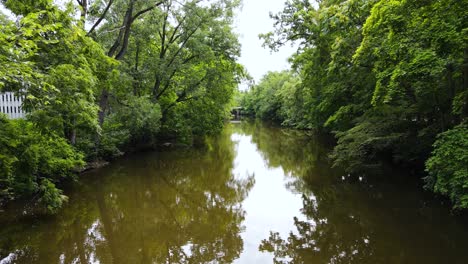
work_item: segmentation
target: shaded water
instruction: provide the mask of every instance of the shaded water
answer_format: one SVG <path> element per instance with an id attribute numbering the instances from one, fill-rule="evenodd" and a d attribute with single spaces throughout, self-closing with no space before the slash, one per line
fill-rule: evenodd
<path id="1" fill-rule="evenodd" d="M 387 171 L 387 178 L 393 178 L 390 182 L 351 179 L 332 169 L 327 161 L 328 149 L 322 139 L 296 131 L 276 128 L 259 123 L 230 124 L 221 136 L 208 140 L 205 146 L 199 148 L 139 154 L 119 160 L 108 167 L 87 174 L 68 193 L 70 201 L 58 215 L 50 217 L 26 216 L 13 207 L 0 213 L 0 263 L 272 263 L 276 261 L 280 263 L 468 263 L 468 223 L 450 214 L 448 207 L 422 191 L 417 185 L 398 180 L 399 172 Z"/>

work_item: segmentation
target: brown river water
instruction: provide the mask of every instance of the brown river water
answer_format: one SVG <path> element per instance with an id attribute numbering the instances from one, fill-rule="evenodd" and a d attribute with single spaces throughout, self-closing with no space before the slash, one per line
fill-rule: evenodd
<path id="1" fill-rule="evenodd" d="M 0 212 L 0 264 L 15 263 L 245 263 L 431 263 L 468 264 L 468 223 L 465 218 L 451 213 L 449 204 L 423 191 L 418 181 L 405 179 L 404 173 L 396 169 L 385 169 L 385 177 L 349 177 L 336 169 L 332 169 L 328 157 L 330 148 L 324 139 L 295 130 L 283 129 L 257 122 L 230 123 L 221 135 L 209 139 L 202 146 L 136 154 L 117 160 L 107 167 L 84 174 L 78 182 L 66 190 L 70 200 L 56 216 L 35 216 L 13 206 Z"/>

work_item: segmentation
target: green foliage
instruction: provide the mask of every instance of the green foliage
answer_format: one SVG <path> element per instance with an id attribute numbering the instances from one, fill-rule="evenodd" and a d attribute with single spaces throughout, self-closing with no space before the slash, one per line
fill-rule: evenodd
<path id="1" fill-rule="evenodd" d="M 128 109 L 120 110 L 117 114 L 124 126 L 130 133 L 131 139 L 134 143 L 139 142 L 145 142 L 150 145 L 152 145 L 157 141 L 156 137 L 158 134 L 160 127 L 161 111 L 159 105 L 152 103 L 150 99 L 146 97 L 140 97 L 138 98 L 130 99 Z"/>
<path id="2" fill-rule="evenodd" d="M 124 0 L 108 1 L 69 1 L 60 7 L 52 0 L 26 1 L 1 0 L 2 4 L 18 17 L 15 23 L 1 13 L 0 18 L 0 91 L 11 91 L 24 98 L 23 108 L 28 112 L 26 120 L 9 121 L 2 117 L 2 130 L 0 134 L 1 165 L 0 194 L 2 200 L 39 194 L 41 203 L 52 213 L 62 205 L 62 192 L 55 186 L 61 179 L 73 177 L 74 170 L 84 166 L 83 159 L 90 161 L 112 158 L 125 152 L 155 146 L 160 137 L 178 138 L 188 142 L 191 138 L 220 132 L 228 115 L 228 108 L 237 85 L 246 74 L 236 60 L 240 52 L 240 45 L 233 31 L 234 10 L 241 3 L 237 0 L 185 1 L 163 1 L 159 2 Z M 86 33 L 85 23 L 92 24 L 92 29 Z"/>
<path id="3" fill-rule="evenodd" d="M 0 29 L 0 62 L 2 66 L 0 69 L 0 90 L 4 91 L 6 87 L 19 89 L 21 85 L 36 86 L 42 75 L 38 72 L 34 72 L 34 63 L 32 60 L 33 56 L 38 52 L 40 43 L 49 44 L 51 43 L 40 36 L 50 30 L 54 30 L 55 26 L 49 25 L 43 26 L 33 22 L 31 16 L 27 16 L 21 19 L 21 26 L 17 27 L 13 22 L 5 18 L 2 21 Z"/>
<path id="4" fill-rule="evenodd" d="M 389 107 L 377 111 L 369 112 L 357 120 L 356 125 L 348 130 L 341 132 L 337 132 L 338 143 L 331 156 L 334 160 L 335 166 L 345 167 L 348 172 L 355 173 L 369 173 L 374 168 L 379 168 L 385 157 L 391 155 L 395 145 L 398 145 L 401 139 L 412 136 L 401 132 L 402 131 L 407 131 L 411 123 L 402 124 L 400 113 Z M 385 123 L 378 123 L 384 116 L 386 120 Z M 404 125 L 407 127 L 402 127 Z"/>
<path id="5" fill-rule="evenodd" d="M 44 87 L 34 95 L 31 94 L 37 91 L 28 90 L 27 103 L 32 105 L 35 110 L 30 114 L 29 118 L 45 130 L 50 130 L 63 132 L 63 136 L 73 142 L 72 133 L 78 129 L 86 131 L 97 131 L 97 107 L 94 102 L 93 88 L 95 81 L 91 71 L 68 64 L 62 64 L 50 70 L 45 80 L 51 87 Z M 46 96 L 41 94 L 46 92 Z"/>
<path id="6" fill-rule="evenodd" d="M 244 108 L 262 118 L 284 121 L 285 125 L 334 133 L 339 141 L 332 156 L 337 166 L 341 166 L 349 172 L 369 173 L 384 160 L 390 160 L 407 165 L 422 165 L 430 155 L 431 147 L 438 135 L 466 121 L 468 114 L 468 99 L 467 86 L 468 74 L 467 1 L 451 0 L 447 1 L 363 0 L 323 0 L 316 8 L 307 1 L 293 0 L 286 3 L 283 11 L 271 16 L 275 21 L 275 31 L 261 35 L 265 45 L 275 50 L 287 42 L 299 43 L 298 53 L 291 57 L 292 67 L 298 74 L 298 81 L 293 85 L 279 89 L 269 83 L 266 88 L 254 89 L 243 97 Z M 457 208 L 463 192 L 436 188 L 434 182 L 431 189 L 452 197 Z M 447 176 L 447 184 L 466 184 L 466 177 L 455 178 Z"/>
<path id="7" fill-rule="evenodd" d="M 295 112 L 296 96 L 297 86 L 299 82 L 299 78 L 291 72 L 287 71 L 280 72 L 269 72 L 262 78 L 259 84 L 252 87 L 250 89 L 244 96 L 242 100 L 241 105 L 247 113 L 266 120 L 271 120 L 290 125 L 293 125 L 296 119 Z"/>
<path id="8" fill-rule="evenodd" d="M 103 125 L 102 137 L 99 148 L 100 153 L 99 156 L 108 157 L 117 156 L 121 154 L 121 150 L 132 149 L 137 149 L 140 147 L 154 147 L 157 142 L 157 138 L 160 129 L 161 113 L 159 105 L 154 103 L 147 97 L 131 97 L 123 103 L 126 105 L 121 105 L 117 110 L 108 117 Z"/>
<path id="9" fill-rule="evenodd" d="M 160 105 L 162 117 L 161 122 L 161 136 L 169 138 L 177 138 L 183 141 L 189 141 L 194 136 L 201 136 L 219 132 L 225 120 L 228 116 L 228 106 L 231 102 L 235 89 L 245 74 L 244 70 L 236 61 L 240 51 L 240 46 L 232 28 L 233 9 L 239 5 L 238 1 L 208 1 L 204 4 L 194 1 L 183 1 L 181 5 L 171 0 L 162 2 L 160 10 L 133 24 L 134 35 L 129 39 L 128 56 L 122 59 L 122 68 L 127 74 L 124 80 L 130 84 L 134 96 L 143 96 L 151 98 L 152 102 Z M 128 96 L 128 86 L 114 92 L 122 102 Z M 102 30 L 106 30 L 108 25 L 104 25 Z"/>
<path id="10" fill-rule="evenodd" d="M 8 120 L 3 114 L 0 118 L 0 163 L 0 200 L 12 199 L 24 196 L 30 196 L 39 193 L 41 197 L 45 192 L 44 187 L 50 193 L 53 187 L 50 182 L 58 182 L 66 178 L 73 179 L 76 171 L 84 166 L 83 155 L 75 149 L 62 137 L 52 134 L 44 134 L 33 124 L 29 121 L 23 120 Z M 44 202 L 46 206 L 52 194 L 49 198 L 45 198 Z"/>
<path id="11" fill-rule="evenodd" d="M 1 0 L 2 3 L 10 10 L 17 15 L 27 15 L 30 13 L 35 12 L 46 9 L 51 7 L 53 2 L 52 0 Z"/>
<path id="12" fill-rule="evenodd" d="M 426 170 L 429 174 L 425 179 L 427 183 L 426 188 L 438 193 L 448 196 L 454 204 L 454 207 L 460 209 L 468 209 L 468 126 L 465 124 L 461 124 L 452 129 L 440 134 L 434 145 L 434 149 L 431 156 L 426 163 Z"/>
<path id="13" fill-rule="evenodd" d="M 67 196 L 62 195 L 62 191 L 56 187 L 54 183 L 47 179 L 42 179 L 39 186 L 40 193 L 41 197 L 38 201 L 47 209 L 45 210 L 49 213 L 55 213 L 61 208 L 62 204 L 68 200 Z"/>

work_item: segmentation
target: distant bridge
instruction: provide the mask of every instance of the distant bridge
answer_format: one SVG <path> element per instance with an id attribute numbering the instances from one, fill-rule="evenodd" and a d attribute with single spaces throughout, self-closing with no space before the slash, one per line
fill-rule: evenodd
<path id="1" fill-rule="evenodd" d="M 239 119 L 242 113 L 243 107 L 235 107 L 231 108 L 231 113 L 234 117 L 234 119 Z"/>

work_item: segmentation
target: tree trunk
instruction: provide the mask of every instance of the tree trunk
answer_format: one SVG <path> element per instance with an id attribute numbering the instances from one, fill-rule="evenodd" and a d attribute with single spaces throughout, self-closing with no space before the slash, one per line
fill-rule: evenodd
<path id="1" fill-rule="evenodd" d="M 137 0 L 130 0 L 123 20 L 122 26 L 119 31 L 119 33 L 108 53 L 108 56 L 116 59 L 117 60 L 121 60 L 127 51 L 129 39 L 131 32 L 131 26 L 137 17 L 152 10 L 163 3 L 163 0 L 150 7 L 145 9 L 138 12 L 134 15 L 134 4 Z M 109 91 L 104 87 L 100 96 L 99 101 L 99 105 L 98 122 L 101 127 L 104 122 L 108 105 L 109 97 Z M 96 148 L 99 143 L 99 135 L 97 135 L 96 140 Z"/>
<path id="2" fill-rule="evenodd" d="M 153 101 L 156 102 L 158 98 L 158 95 L 161 83 L 161 79 L 159 75 L 160 74 L 156 74 L 156 78 L 155 83 L 153 89 Z"/>
<path id="3" fill-rule="evenodd" d="M 99 105 L 100 111 L 99 109 L 98 116 L 98 121 L 100 126 L 102 126 L 103 123 L 105 118 L 105 113 L 107 109 L 109 94 L 108 90 L 107 89 L 103 89 L 100 96 Z"/>
<path id="4" fill-rule="evenodd" d="M 129 34 L 130 30 L 129 29 L 131 25 L 132 21 L 132 17 L 134 0 L 131 0 L 125 14 L 124 20 L 118 36 L 108 53 L 108 57 L 113 57 L 122 43 L 122 38 L 124 38 L 125 34 Z M 101 93 L 99 100 L 99 105 L 98 122 L 101 127 L 104 121 L 108 104 L 109 92 L 105 87 Z M 122 58 L 123 56 L 122 52 L 119 52 L 120 58 L 114 57 L 118 60 Z M 124 41 L 123 45 L 128 45 L 128 41 L 126 44 Z M 97 138 L 96 143 L 99 143 L 99 140 Z"/>
<path id="5" fill-rule="evenodd" d="M 77 132 L 76 131 L 76 118 L 74 118 L 73 122 L 73 126 L 71 130 L 70 141 L 72 145 L 75 145 L 76 143 Z"/>
<path id="6" fill-rule="evenodd" d="M 463 119 L 468 117 L 468 103 L 466 103 L 467 102 L 468 102 L 468 62 L 468 49 L 465 49 L 464 54 L 463 73 L 463 84 L 462 91 L 466 92 L 465 93 L 465 100 L 465 104 L 461 110 L 462 118 Z"/>
<path id="7" fill-rule="evenodd" d="M 139 61 L 140 43 L 138 42 L 137 41 L 136 46 L 135 63 L 133 77 L 133 92 L 134 96 L 138 96 L 139 94 L 139 76 L 138 71 Z"/>
<path id="8" fill-rule="evenodd" d="M 86 21 L 86 17 L 88 10 L 88 0 L 77 0 L 78 4 L 81 8 L 80 13 L 80 25 L 84 30 Z"/>

